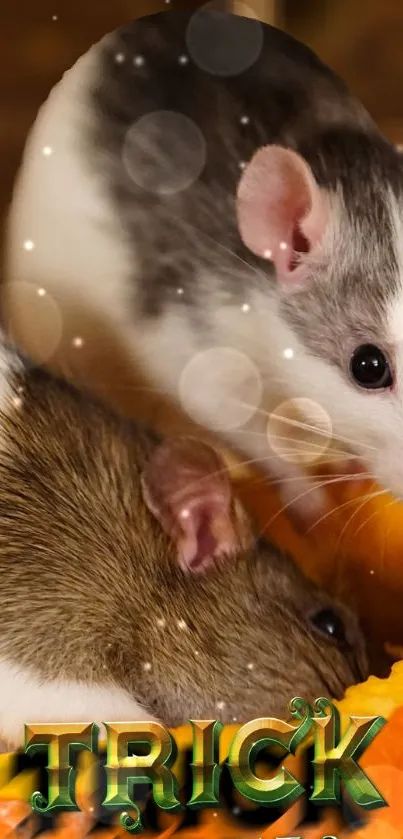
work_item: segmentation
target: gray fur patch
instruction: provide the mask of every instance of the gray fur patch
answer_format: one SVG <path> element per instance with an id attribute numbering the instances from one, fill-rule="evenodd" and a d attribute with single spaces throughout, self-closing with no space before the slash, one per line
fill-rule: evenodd
<path id="1" fill-rule="evenodd" d="M 222 78 L 203 71 L 190 60 L 183 66 L 178 59 L 187 52 L 186 35 L 191 13 L 168 12 L 143 18 L 113 33 L 101 48 L 99 81 L 90 94 L 95 120 L 87 141 L 96 171 L 106 173 L 109 188 L 142 278 L 133 280 L 133 307 L 144 316 L 161 317 L 169 304 L 175 304 L 202 329 L 208 329 L 203 301 L 216 295 L 218 304 L 223 293 L 230 302 L 245 301 L 255 286 L 273 288 L 274 278 L 272 266 L 250 253 L 241 242 L 236 222 L 235 197 L 242 161 L 248 161 L 259 146 L 275 142 L 298 150 L 309 162 L 320 185 L 340 193 L 343 210 L 343 228 L 340 246 L 346 252 L 342 260 L 336 252 L 330 266 L 324 266 L 325 279 L 314 281 L 309 290 L 297 294 L 283 303 L 283 313 L 312 352 L 340 364 L 340 348 L 351 335 L 366 341 L 382 334 L 381 324 L 388 300 L 398 289 L 397 263 L 387 190 L 399 199 L 403 184 L 400 156 L 379 134 L 366 112 L 349 94 L 343 83 L 305 47 L 280 31 L 264 24 L 263 49 L 253 66 L 237 76 Z M 187 189 L 168 195 L 157 195 L 140 188 L 128 175 L 123 162 L 123 149 L 128 130 L 144 115 L 160 110 L 173 111 L 189 118 L 199 127 L 206 144 L 206 163 L 200 175 Z M 185 151 L 180 137 L 171 151 L 172 166 L 180 169 Z M 249 27 L 247 19 L 239 19 L 240 36 L 242 27 Z M 164 136 L 159 137 L 160 149 L 164 154 Z M 143 60 L 140 67 L 133 59 L 140 54 Z M 117 53 L 125 56 L 124 62 L 116 62 Z M 206 13 L 210 30 L 215 21 Z"/>

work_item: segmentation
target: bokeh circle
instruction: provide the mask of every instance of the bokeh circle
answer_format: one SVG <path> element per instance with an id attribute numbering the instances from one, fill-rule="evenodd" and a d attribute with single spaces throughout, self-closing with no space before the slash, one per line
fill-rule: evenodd
<path id="1" fill-rule="evenodd" d="M 124 165 L 129 176 L 139 187 L 148 192 L 160 195 L 172 195 L 189 187 L 198 179 L 205 165 L 206 159 L 206 144 L 202 132 L 194 122 L 185 115 L 172 111 L 161 110 L 148 113 L 131 126 L 126 135 L 122 152 Z"/>
<path id="2" fill-rule="evenodd" d="M 242 427 L 255 413 L 261 401 L 263 387 L 261 377 L 256 367 L 248 357 L 241 352 L 227 347 L 216 347 L 199 352 L 187 365 L 182 374 L 179 385 L 179 391 L 182 407 L 189 416 L 197 422 L 204 422 L 216 430 L 223 432 Z"/>
<path id="3" fill-rule="evenodd" d="M 251 67 L 258 59 L 262 51 L 264 36 L 262 23 L 256 18 L 256 13 L 245 4 L 240 2 L 235 3 L 234 14 L 225 13 L 225 4 L 215 1 L 208 3 L 194 13 L 189 23 L 186 35 L 187 49 L 194 63 L 202 70 L 216 76 L 225 77 L 237 76 Z"/>
<path id="4" fill-rule="evenodd" d="M 297 465 L 308 466 L 321 458 L 331 443 L 332 437 L 332 425 L 329 415 L 319 404 L 307 398 L 295 398 L 284 401 L 271 412 L 267 426 L 267 434 L 269 443 L 273 451 L 284 460 Z"/>

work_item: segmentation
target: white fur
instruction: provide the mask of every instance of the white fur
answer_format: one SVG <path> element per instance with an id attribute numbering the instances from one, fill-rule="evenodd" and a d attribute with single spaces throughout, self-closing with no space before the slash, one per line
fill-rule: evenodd
<path id="1" fill-rule="evenodd" d="M 96 311 L 110 311 L 125 319 L 125 307 L 118 305 L 122 302 L 121 288 L 116 294 L 115 283 L 128 274 L 129 261 L 122 230 L 106 196 L 107 188 L 91 171 L 85 156 L 83 137 L 91 112 L 86 96 L 97 67 L 97 47 L 83 56 L 52 91 L 47 102 L 42 107 L 28 139 L 24 153 L 23 164 L 16 182 L 8 228 L 9 245 L 6 255 L 6 275 L 9 281 L 32 283 L 44 288 L 57 298 L 76 300 Z M 34 243 L 33 249 L 26 251 L 23 244 L 29 240 Z M 48 148 L 53 152 L 47 156 L 43 154 L 43 148 Z"/>
<path id="2" fill-rule="evenodd" d="M 42 681 L 30 670 L 20 668 L 11 662 L 4 660 L 0 662 L 0 737 L 11 748 L 22 747 L 24 740 L 24 725 L 37 723 L 97 723 L 100 727 L 100 738 L 105 739 L 105 730 L 102 723 L 117 722 L 155 721 L 154 717 L 143 708 L 124 690 L 112 684 L 108 686 L 89 685 L 85 683 L 61 680 L 56 678 L 52 681 Z"/>
<path id="3" fill-rule="evenodd" d="M 136 269 L 103 184 L 91 173 L 90 160 L 85 159 L 81 130 L 91 115 L 86 93 L 97 67 L 97 47 L 93 47 L 64 77 L 40 112 L 26 148 L 23 165 L 15 191 L 9 226 L 6 279 L 10 282 L 27 281 L 45 286 L 58 297 L 70 294 L 86 308 L 103 314 L 121 342 L 152 379 L 156 387 L 178 398 L 180 377 L 186 364 L 197 351 L 207 348 L 196 344 L 189 326 L 175 307 L 153 326 L 135 324 L 126 300 L 126 280 Z M 209 340 L 217 346 L 231 346 L 245 353 L 258 366 L 265 385 L 264 400 L 248 430 L 234 431 L 228 440 L 243 449 L 252 460 L 267 462 L 268 470 L 283 478 L 288 470 L 283 463 L 276 463 L 267 441 L 266 426 L 269 412 L 285 399 L 300 396 L 316 401 L 328 413 L 339 449 L 354 450 L 380 480 L 403 497 L 403 401 L 399 395 L 403 385 L 403 375 L 398 372 L 398 388 L 396 394 L 364 392 L 348 381 L 348 361 L 354 346 L 345 346 L 346 367 L 344 372 L 331 367 L 328 362 L 308 355 L 294 333 L 279 315 L 275 302 L 266 292 L 257 294 L 248 313 L 230 307 L 225 299 L 212 301 L 210 314 L 213 327 Z M 358 263 L 364 273 L 374 270 L 374 255 L 366 242 L 346 225 L 346 215 L 340 212 L 340 197 L 336 194 L 331 197 L 332 222 L 320 252 L 309 255 L 313 272 L 319 267 L 322 256 L 336 262 L 336 269 L 348 274 Z M 393 304 L 390 315 L 391 332 L 384 341 L 395 342 L 403 332 L 403 295 Z M 395 206 L 396 238 L 403 242 L 401 215 Z M 207 424 L 214 408 L 206 403 L 200 421 Z M 54 148 L 54 154 L 45 159 L 41 150 L 46 144 Z M 25 252 L 22 245 L 27 238 L 35 242 L 34 250 Z M 403 352 L 397 347 L 397 367 L 403 371 Z M 295 350 L 291 360 L 284 357 L 284 349 L 291 346 Z"/>
<path id="4" fill-rule="evenodd" d="M 18 410 L 22 403 L 23 395 L 15 391 L 12 385 L 13 375 L 24 370 L 22 364 L 16 355 L 11 351 L 3 346 L 1 342 L 3 337 L 0 330 L 0 446 L 3 451 L 7 444 L 5 435 L 2 431 L 2 418 L 8 415 L 14 410 Z"/>

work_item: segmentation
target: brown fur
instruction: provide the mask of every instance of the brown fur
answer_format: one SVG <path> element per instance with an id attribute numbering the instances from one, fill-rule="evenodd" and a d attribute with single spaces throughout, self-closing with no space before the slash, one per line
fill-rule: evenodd
<path id="1" fill-rule="evenodd" d="M 170 725 L 191 717 L 216 716 L 229 721 L 272 713 L 284 715 L 288 702 L 297 694 L 311 700 L 322 694 L 339 698 L 349 684 L 368 674 L 363 640 L 353 615 L 313 587 L 289 561 L 263 542 L 199 579 L 183 573 L 177 565 L 175 551 L 142 500 L 140 481 L 142 468 L 157 439 L 152 433 L 119 418 L 63 382 L 42 371 L 30 369 L 14 375 L 13 386 L 22 399 L 21 406 L 1 416 L 0 479 L 0 657 L 32 669 L 46 681 L 54 678 L 116 684 L 127 689 L 139 703 Z M 308 616 L 325 608 L 336 608 L 345 625 L 346 645 L 338 645 L 312 629 Z M 150 662 L 151 670 L 143 670 L 143 663 Z"/>

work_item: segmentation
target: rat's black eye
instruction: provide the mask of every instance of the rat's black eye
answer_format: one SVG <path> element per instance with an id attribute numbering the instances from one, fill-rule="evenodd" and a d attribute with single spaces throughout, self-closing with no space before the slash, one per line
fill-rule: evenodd
<path id="1" fill-rule="evenodd" d="M 369 344 L 358 347 L 353 354 L 350 363 L 350 369 L 351 375 L 354 380 L 361 388 L 370 389 L 379 389 L 390 388 L 393 384 L 393 379 L 388 360 L 384 353 L 379 347 Z"/>
<path id="2" fill-rule="evenodd" d="M 331 608 L 325 609 L 311 615 L 310 619 L 311 623 L 317 631 L 331 639 L 341 644 L 345 644 L 346 642 L 345 628 L 341 617 L 335 612 Z"/>

